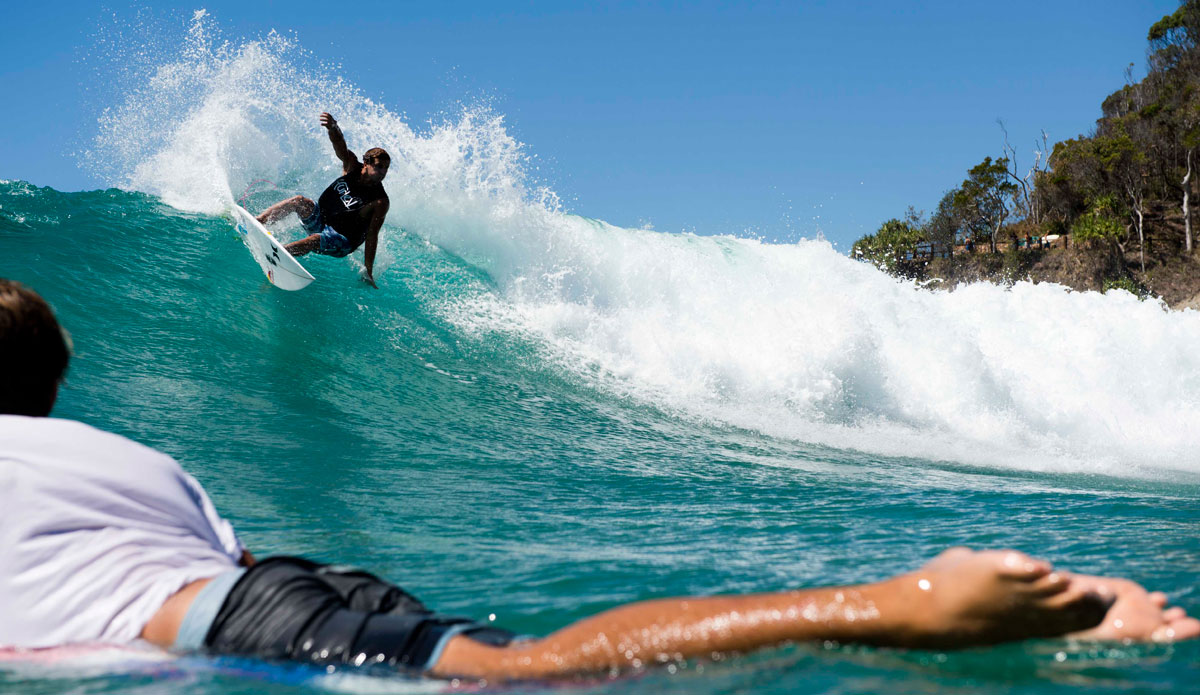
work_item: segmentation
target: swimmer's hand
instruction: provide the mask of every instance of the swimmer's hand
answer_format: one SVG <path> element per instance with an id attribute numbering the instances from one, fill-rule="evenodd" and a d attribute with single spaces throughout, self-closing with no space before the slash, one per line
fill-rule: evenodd
<path id="1" fill-rule="evenodd" d="M 324 112 L 319 115 L 320 124 L 324 127 L 331 130 L 335 129 L 339 129 L 337 122 L 328 112 Z"/>
<path id="2" fill-rule="evenodd" d="M 1123 579 L 1074 575 L 1074 582 L 1100 593 L 1115 596 L 1115 600 L 1101 624 L 1092 629 L 1067 635 L 1077 640 L 1130 642 L 1139 641 L 1168 642 L 1200 637 L 1200 620 L 1188 616 L 1182 607 L 1168 607 L 1166 595 L 1160 592 L 1150 592 L 1133 581 Z"/>
<path id="3" fill-rule="evenodd" d="M 1023 639 L 1056 637 L 1098 626 L 1115 598 L 1092 582 L 1078 581 L 1068 572 L 1056 571 L 1047 563 L 1016 551 L 973 551 L 963 548 L 955 548 L 944 552 L 915 572 L 885 582 L 899 586 L 896 609 L 903 627 L 889 643 L 922 648 L 957 648 Z"/>

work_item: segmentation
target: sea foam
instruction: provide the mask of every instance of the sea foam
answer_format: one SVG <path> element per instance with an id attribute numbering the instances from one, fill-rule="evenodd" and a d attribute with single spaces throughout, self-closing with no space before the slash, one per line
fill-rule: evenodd
<path id="1" fill-rule="evenodd" d="M 315 116 L 327 109 L 343 123 L 351 149 L 384 146 L 394 157 L 386 184 L 392 202 L 388 235 L 402 227 L 485 272 L 492 282 L 467 293 L 446 290 L 433 308 L 470 336 L 517 335 L 537 343 L 547 366 L 604 393 L 645 403 L 696 421 L 745 428 L 776 437 L 891 456 L 908 456 L 983 466 L 1154 477 L 1200 473 L 1200 313 L 1173 311 L 1123 292 L 1080 293 L 1049 284 L 971 285 L 952 292 L 929 291 L 842 256 L 822 239 L 783 245 L 732 236 L 701 237 L 618 227 L 565 212 L 552 190 L 531 180 L 528 151 L 506 131 L 503 116 L 485 107 L 470 107 L 418 133 L 402 117 L 360 93 L 350 82 L 318 66 L 293 41 L 274 34 L 255 40 L 219 40 L 204 13 L 197 13 L 178 53 L 148 59 L 147 78 L 104 116 L 91 160 L 119 186 L 152 194 L 180 209 L 218 215 L 253 182 L 268 178 L 286 192 L 316 195 L 340 171 Z M 391 252 L 385 238 L 379 261 L 385 269 Z"/>

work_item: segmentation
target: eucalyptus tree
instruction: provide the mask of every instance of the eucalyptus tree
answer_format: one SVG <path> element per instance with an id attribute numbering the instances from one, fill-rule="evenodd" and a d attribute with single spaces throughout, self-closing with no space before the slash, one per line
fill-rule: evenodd
<path id="1" fill-rule="evenodd" d="M 1190 208 L 1190 194 L 1194 183 L 1193 170 L 1197 149 L 1200 145 L 1200 98 L 1197 94 L 1197 86 L 1200 82 L 1200 0 L 1184 0 L 1175 12 L 1165 16 L 1149 28 L 1148 73 L 1145 83 L 1156 91 L 1158 97 L 1156 113 L 1148 114 L 1156 119 L 1166 155 L 1164 162 L 1174 169 L 1172 179 L 1177 182 L 1182 195 L 1181 211 L 1184 224 L 1185 250 L 1190 253 L 1193 249 Z"/>
<path id="2" fill-rule="evenodd" d="M 924 226 L 927 238 L 936 247 L 945 249 L 951 255 L 959 236 L 962 224 L 954 202 L 959 189 L 955 188 L 945 193 L 927 222 Z"/>
<path id="3" fill-rule="evenodd" d="M 1128 225 L 1122 223 L 1121 219 L 1124 213 L 1117 197 L 1111 194 L 1102 194 L 1092 200 L 1088 210 L 1075 219 L 1071 228 L 1072 236 L 1079 242 L 1087 242 L 1098 241 L 1110 250 L 1117 259 L 1119 265 L 1124 266 L 1123 258 L 1126 251 L 1126 241 L 1128 233 Z"/>
<path id="4" fill-rule="evenodd" d="M 963 229 L 974 238 L 984 237 L 988 240 L 991 253 L 995 253 L 998 232 L 1011 212 L 1012 199 L 1019 187 L 1009 179 L 1008 172 L 1009 159 L 1002 157 L 993 161 L 991 157 L 986 157 L 983 161 L 968 171 L 968 176 L 958 188 L 953 200 L 955 209 L 963 224 Z"/>
<path id="5" fill-rule="evenodd" d="M 1041 143 L 1035 143 L 1033 154 L 1033 164 L 1022 174 L 1018 165 L 1018 152 L 1010 142 L 1008 132 L 1003 120 L 996 119 L 1003 134 L 1003 147 L 1008 164 L 1006 172 L 1009 178 L 1017 187 L 1013 195 L 1017 216 L 1027 219 L 1036 227 L 1040 227 L 1042 220 L 1042 201 L 1036 194 L 1035 186 L 1040 174 L 1046 170 L 1049 151 L 1049 136 L 1043 129 L 1041 133 Z"/>
<path id="6" fill-rule="evenodd" d="M 1111 176 L 1123 189 L 1133 222 L 1136 226 L 1139 244 L 1139 261 L 1141 273 L 1145 274 L 1145 236 L 1144 232 L 1147 196 L 1150 185 L 1148 170 L 1149 159 L 1143 149 L 1137 146 L 1129 135 L 1116 138 L 1101 140 L 1097 144 L 1109 158 L 1106 163 L 1111 169 Z"/>
<path id="7" fill-rule="evenodd" d="M 1148 198 L 1153 185 L 1150 174 L 1150 158 L 1147 153 L 1146 122 L 1134 114 L 1113 121 L 1104 130 L 1112 133 L 1058 143 L 1052 158 L 1054 169 L 1069 179 L 1085 202 L 1086 211 L 1075 219 L 1071 231 L 1079 241 L 1101 240 L 1114 246 L 1122 258 L 1126 250 L 1125 233 L 1113 227 L 1113 220 L 1118 213 L 1129 214 L 1130 227 L 1137 228 L 1141 271 L 1145 273 L 1145 220 Z"/>

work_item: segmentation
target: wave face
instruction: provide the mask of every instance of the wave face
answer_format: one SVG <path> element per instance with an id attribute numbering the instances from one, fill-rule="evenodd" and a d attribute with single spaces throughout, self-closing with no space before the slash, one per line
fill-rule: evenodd
<path id="1" fill-rule="evenodd" d="M 304 67 L 300 49 L 280 36 L 234 44 L 216 40 L 200 15 L 179 54 L 163 61 L 145 84 L 105 117 L 91 162 L 124 188 L 154 195 L 180 210 L 218 215 L 252 183 L 265 179 L 314 198 L 339 172 L 315 113 L 328 109 L 343 123 L 352 149 L 384 146 L 394 157 L 386 185 L 393 204 L 381 260 L 385 278 L 397 259 L 394 240 L 402 228 L 477 268 L 489 282 L 471 292 L 432 290 L 434 310 L 473 335 L 498 335 L 528 340 L 554 369 L 600 390 L 701 421 L 722 423 L 804 443 L 994 467 L 1156 476 L 1172 471 L 1200 472 L 1200 350 L 1200 318 L 1117 292 L 1105 296 L 1021 283 L 1009 290 L 982 283 L 953 293 L 929 292 L 842 257 L 822 240 L 780 245 L 733 237 L 699 237 L 617 227 L 563 212 L 553 192 L 530 183 L 527 151 L 506 132 L 502 117 L 483 108 L 467 108 L 455 119 L 417 133 L 402 117 L 364 97 L 345 81 Z M 273 201 L 262 193 L 250 199 L 261 207 Z"/>
<path id="2" fill-rule="evenodd" d="M 1117 294 L 1074 293 L 1049 285 L 970 286 L 951 293 L 928 291 L 846 258 L 818 239 L 788 245 L 621 228 L 568 213 L 533 177 L 529 156 L 493 110 L 471 107 L 420 130 L 320 68 L 283 37 L 234 42 L 217 37 L 201 12 L 177 52 L 147 57 L 147 78 L 106 114 L 89 161 L 115 188 L 68 194 L 18 181 L 0 181 L 0 275 L 27 283 L 46 296 L 74 337 L 75 359 L 55 412 L 166 450 L 198 477 L 256 555 L 294 554 L 370 568 L 449 614 L 489 617 L 518 632 L 540 635 L 620 602 L 673 595 L 745 592 L 868 581 L 907 571 L 951 544 L 1021 547 L 1071 569 L 1134 577 L 1199 613 L 1197 511 L 1200 494 L 1200 316 Z M 1032 643 L 949 655 L 807 646 L 659 671 L 609 686 L 638 693 L 942 692 L 970 686 L 979 693 L 1061 692 L 1060 683 L 1094 692 L 1184 691 L 1195 681 L 1200 645 L 1095 648 Z M 270 287 L 223 214 L 236 199 L 255 211 L 297 192 L 315 197 L 340 171 L 315 117 L 324 109 L 339 117 L 354 151 L 383 145 L 394 157 L 386 185 L 393 204 L 377 261 L 378 292 L 359 282 L 360 258 L 304 257 L 317 282 L 294 294 Z M 0 692 L 141 692 L 148 676 L 211 695 L 245 691 L 245 677 L 293 684 L 328 675 L 220 660 L 181 659 L 97 677 L 0 671 Z M 338 673 L 318 686 L 341 692 L 408 692 L 417 686 Z M 295 220 L 275 228 L 289 241 L 302 233 Z"/>

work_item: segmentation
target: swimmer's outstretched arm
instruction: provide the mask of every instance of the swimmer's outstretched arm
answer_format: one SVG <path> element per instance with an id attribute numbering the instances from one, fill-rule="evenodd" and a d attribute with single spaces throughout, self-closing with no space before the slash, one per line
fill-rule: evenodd
<path id="1" fill-rule="evenodd" d="M 484 678 L 497 680 L 534 679 L 629 668 L 732 651 L 746 651 L 793 641 L 834 641 L 921 648 L 955 648 L 1029 638 L 1059 636 L 1099 625 L 1115 595 L 1102 581 L 1074 581 L 1070 574 L 1056 572 L 1046 563 L 1013 551 L 974 552 L 961 548 L 947 551 L 915 572 L 874 584 L 757 595 L 655 600 L 625 605 L 578 622 L 541 639 L 505 647 L 489 647 L 464 636 L 453 637 L 431 672 L 434 676 Z M 1161 605 L 1147 621 L 1166 623 Z M 1182 629 L 1175 638 L 1195 636 Z M 1200 634 L 1200 622 L 1189 627 Z M 1151 639 L 1150 632 L 1137 638 Z"/>

